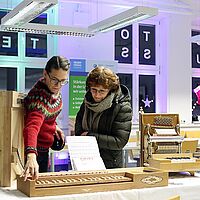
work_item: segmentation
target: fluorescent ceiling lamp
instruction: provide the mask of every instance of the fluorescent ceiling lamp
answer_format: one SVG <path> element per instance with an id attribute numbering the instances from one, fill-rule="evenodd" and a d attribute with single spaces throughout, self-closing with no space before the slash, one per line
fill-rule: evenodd
<path id="1" fill-rule="evenodd" d="M 90 33 L 87 28 L 70 27 L 64 26 L 53 25 L 41 24 L 31 23 L 27 23 L 27 24 L 20 26 L 13 26 L 1 25 L 1 29 L 2 31 L 15 32 L 21 32 L 37 34 L 43 34 L 60 35 L 69 36 L 86 37 L 90 37 L 94 36 L 94 33 Z"/>
<path id="2" fill-rule="evenodd" d="M 1 25 L 11 25 L 20 26 L 29 22 L 48 9 L 58 3 L 58 0 L 24 0 L 19 4 L 12 10 L 6 15 L 1 19 Z"/>
<path id="3" fill-rule="evenodd" d="M 128 25 L 132 24 L 133 22 L 137 22 L 154 16 L 158 14 L 158 9 L 156 8 L 141 6 L 137 6 L 133 8 L 111 17 L 94 24 L 90 25 L 88 28 L 89 31 L 94 33 L 101 32 L 105 32 L 121 28 Z"/>
<path id="4" fill-rule="evenodd" d="M 21 32 L 39 34 L 63 35 L 68 36 L 90 37 L 94 36 L 95 33 L 100 32 L 104 32 L 123 27 L 133 23 L 133 22 L 137 22 L 148 18 L 154 16 L 158 14 L 158 9 L 149 7 L 140 6 L 133 8 L 104 20 L 92 25 L 87 28 L 71 27 L 52 25 L 31 23 L 27 23 L 36 17 L 47 9 L 53 5 L 57 4 L 57 0 L 25 0 L 6 15 L 6 16 L 2 18 L 0 30 L 4 31 L 13 32 Z M 27 12 L 19 12 L 25 9 Z"/>

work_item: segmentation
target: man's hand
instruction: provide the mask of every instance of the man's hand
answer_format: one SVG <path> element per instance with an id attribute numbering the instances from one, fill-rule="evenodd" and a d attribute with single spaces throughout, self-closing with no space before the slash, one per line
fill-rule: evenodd
<path id="1" fill-rule="evenodd" d="M 39 173 L 39 166 L 36 159 L 36 154 L 34 153 L 30 153 L 28 154 L 27 155 L 27 159 L 24 171 L 21 176 L 24 176 L 24 181 L 26 181 L 29 175 L 31 175 L 33 180 L 38 179 Z"/>

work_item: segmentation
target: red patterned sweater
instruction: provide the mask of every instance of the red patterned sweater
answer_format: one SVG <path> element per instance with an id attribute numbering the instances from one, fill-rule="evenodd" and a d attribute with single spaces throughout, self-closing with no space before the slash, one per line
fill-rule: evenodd
<path id="1" fill-rule="evenodd" d="M 56 131 L 56 118 L 61 111 L 62 107 L 62 98 L 60 93 L 57 98 L 54 98 L 52 93 L 50 91 L 47 86 L 43 81 L 43 79 L 40 79 L 29 92 L 25 99 L 24 103 L 25 111 L 25 126 L 23 132 L 24 136 L 25 154 L 32 152 L 37 153 L 37 148 L 42 149 L 47 149 L 53 144 L 55 129 Z"/>

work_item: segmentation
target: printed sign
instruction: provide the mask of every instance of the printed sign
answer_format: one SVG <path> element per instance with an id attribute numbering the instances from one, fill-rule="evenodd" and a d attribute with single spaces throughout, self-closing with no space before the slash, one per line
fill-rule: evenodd
<path id="1" fill-rule="evenodd" d="M 192 68 L 200 68 L 200 44 L 196 43 L 192 43 Z M 200 33 L 200 32 L 196 31 L 192 31 L 192 36 L 199 35 Z"/>
<path id="2" fill-rule="evenodd" d="M 129 26 L 119 29 L 115 31 L 115 60 L 116 60 L 120 63 L 125 63 L 132 64 L 132 30 L 132 25 L 129 25 Z"/>
<path id="3" fill-rule="evenodd" d="M 82 59 L 70 59 L 70 71 L 83 72 L 85 72 L 86 64 L 86 60 Z"/>
<path id="4" fill-rule="evenodd" d="M 0 30 L 0 55 L 11 56 L 18 56 L 18 33 L 5 32 L 1 32 Z"/>
<path id="5" fill-rule="evenodd" d="M 87 72 L 91 71 L 92 69 L 98 66 L 103 66 L 108 68 L 115 72 L 117 71 L 117 67 L 118 65 L 117 61 L 110 61 L 94 60 L 87 60 L 86 69 Z"/>
<path id="6" fill-rule="evenodd" d="M 69 117 L 72 118 L 76 117 L 76 115 L 79 110 L 84 98 L 84 96 L 86 92 L 86 79 L 87 73 L 83 72 L 70 72 L 70 79 L 69 86 L 70 84 L 69 93 Z"/>
<path id="7" fill-rule="evenodd" d="M 139 25 L 139 64 L 148 65 L 155 65 L 156 63 L 155 46 L 155 25 Z"/>
<path id="8" fill-rule="evenodd" d="M 26 36 L 26 57 L 45 57 L 46 59 L 47 55 L 47 35 L 33 34 L 27 33 Z"/>

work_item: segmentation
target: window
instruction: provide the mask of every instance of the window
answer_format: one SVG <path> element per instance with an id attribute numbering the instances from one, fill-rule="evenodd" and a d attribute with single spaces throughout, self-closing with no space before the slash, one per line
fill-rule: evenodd
<path id="1" fill-rule="evenodd" d="M 120 80 L 120 84 L 122 84 L 126 86 L 129 90 L 130 92 L 131 98 L 132 100 L 132 87 L 133 89 L 132 84 L 132 74 L 128 74 L 120 73 L 118 75 Z"/>
<path id="2" fill-rule="evenodd" d="M 145 113 L 154 113 L 155 111 L 155 99 L 156 101 L 155 94 L 155 75 L 139 75 L 139 108 L 141 108 L 143 109 Z"/>
<path id="3" fill-rule="evenodd" d="M 25 56 L 28 57 L 36 57 L 47 58 L 47 35 L 41 34 L 36 34 L 26 33 L 26 47 Z M 32 23 L 47 24 L 47 14 L 42 14 L 36 18 L 30 22 Z"/>
<path id="4" fill-rule="evenodd" d="M 200 70 L 200 46 L 196 43 L 192 43 L 192 121 L 197 121 L 199 120 L 200 112 L 200 77 L 199 78 Z M 192 36 L 199 35 L 200 33 L 200 31 L 196 31 L 192 30 Z"/>
<path id="5" fill-rule="evenodd" d="M 199 44 L 195 43 L 192 43 L 192 68 L 200 68 L 200 48 Z M 200 33 L 200 31 L 192 31 L 192 36 L 199 35 Z"/>
<path id="6" fill-rule="evenodd" d="M 9 56 L 18 56 L 18 33 L 12 32 L 8 32 L 0 31 L 0 55 Z M 5 10 L 0 10 L 0 21 L 7 13 L 7 11 Z"/>
<path id="7" fill-rule="evenodd" d="M 192 80 L 192 121 L 198 121 L 198 116 L 200 116 L 200 77 L 193 77 Z"/>
<path id="8" fill-rule="evenodd" d="M 28 92 L 33 86 L 43 75 L 43 69 L 29 68 L 25 68 L 25 91 Z"/>
<path id="9" fill-rule="evenodd" d="M 17 89 L 17 68 L 5 67 L 7 68 L 3 67 L 0 67 L 0 90 L 9 90 L 16 91 Z"/>

